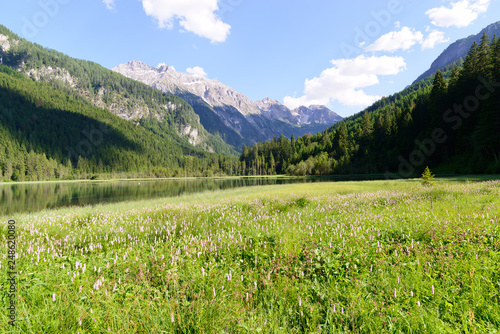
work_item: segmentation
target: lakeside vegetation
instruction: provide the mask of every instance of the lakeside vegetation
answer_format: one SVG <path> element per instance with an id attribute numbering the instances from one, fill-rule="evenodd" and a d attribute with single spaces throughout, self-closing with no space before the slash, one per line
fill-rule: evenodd
<path id="1" fill-rule="evenodd" d="M 173 198 L 57 210 L 17 216 L 18 328 L 9 332 L 50 333 L 70 332 L 89 333 L 226 332 L 230 333 L 381 332 L 447 333 L 456 332 L 494 332 L 500 329 L 500 228 L 500 181 L 477 181 L 437 178 L 433 187 L 423 187 L 420 180 L 345 182 L 253 187 Z M 7 258 L 2 254 L 0 301 L 8 301 L 4 277 Z M 6 314 L 0 312 L 0 326 L 8 330 Z M 2 236 L 6 235 L 6 227 L 2 225 Z"/>
<path id="2" fill-rule="evenodd" d="M 36 212 L 46 209 L 56 209 L 61 207 L 93 205 L 97 204 L 171 197 L 208 191 L 222 190 L 242 187 L 305 182 L 328 181 L 323 178 L 301 178 L 282 176 L 274 176 L 272 177 L 235 177 L 191 178 L 105 180 L 53 181 L 20 182 L 0 183 L 0 215 L 12 215 L 22 212 Z"/>

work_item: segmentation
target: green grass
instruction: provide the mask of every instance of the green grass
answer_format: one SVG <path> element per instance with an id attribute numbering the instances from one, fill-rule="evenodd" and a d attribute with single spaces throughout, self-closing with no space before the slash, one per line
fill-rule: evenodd
<path id="1" fill-rule="evenodd" d="M 457 179 L 437 179 L 433 188 L 422 187 L 420 180 L 322 183 L 251 187 L 172 198 L 64 209 L 17 216 L 18 287 L 17 328 L 8 327 L 6 312 L 0 312 L 0 333 L 255 333 L 340 333 L 495 333 L 500 329 L 500 247 L 499 230 L 500 181 Z M 5 309 L 8 302 L 6 285 L 7 259 L 3 250 L 0 265 L 0 308 Z"/>

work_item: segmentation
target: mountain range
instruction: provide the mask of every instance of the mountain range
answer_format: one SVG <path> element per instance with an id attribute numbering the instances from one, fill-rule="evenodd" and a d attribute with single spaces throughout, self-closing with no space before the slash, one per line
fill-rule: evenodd
<path id="1" fill-rule="evenodd" d="M 26 41 L 0 25 L 0 179 L 27 180 L 80 177 L 91 174 L 140 172 L 140 176 L 209 175 L 218 174 L 247 175 L 251 164 L 255 173 L 285 172 L 290 163 L 296 164 L 297 170 L 310 169 L 316 162 L 321 173 L 330 170 L 329 164 L 335 162 L 338 170 L 373 170 L 354 167 L 372 156 L 357 151 L 373 141 L 366 135 L 374 125 L 377 140 L 388 149 L 378 156 L 376 171 L 391 167 L 391 157 L 412 149 L 407 136 L 426 136 L 421 130 L 429 113 L 429 93 L 432 87 L 433 71 L 438 68 L 449 69 L 459 65 L 473 42 L 479 41 L 481 34 L 454 43 L 443 52 L 419 81 L 400 92 L 376 102 L 362 112 L 344 120 L 325 106 L 303 106 L 292 110 L 272 98 L 254 101 L 219 81 L 176 71 L 172 66 L 162 65 L 153 67 L 139 61 L 132 61 L 109 70 L 91 61 L 80 60 Z M 478 144 L 484 131 L 470 128 L 461 138 L 468 141 L 470 133 Z M 490 122 L 482 115 L 477 124 L 487 129 L 497 121 L 490 107 L 486 111 L 496 121 Z M 272 147 L 274 153 L 264 157 L 258 156 L 261 146 L 254 144 L 269 141 L 263 147 Z M 481 31 L 491 36 L 498 31 L 500 24 L 496 23 Z M 464 80 L 454 91 L 459 97 L 466 93 Z M 488 149 L 487 157 L 497 154 L 496 147 Z M 339 161 L 328 162 L 328 156 L 338 156 Z M 246 152 L 246 158 L 237 157 L 238 151 Z M 324 148 L 329 155 L 318 158 Z M 245 146 L 253 145 L 251 156 Z M 351 142 L 359 138 L 359 147 Z M 446 93 L 441 92 L 435 96 L 445 97 Z M 108 134 L 106 141 L 101 140 L 103 134 Z M 278 141 L 271 140 L 282 135 Z M 294 134 L 295 140 L 288 140 Z"/>
<path id="2" fill-rule="evenodd" d="M 270 98 L 254 102 L 244 95 L 216 80 L 176 71 L 173 66 L 161 65 L 153 67 L 139 61 L 132 61 L 113 68 L 112 70 L 125 76 L 144 83 L 165 92 L 182 98 L 190 104 L 195 112 L 199 115 L 201 124 L 212 134 L 221 136 L 228 143 L 240 149 L 245 144 L 252 144 L 258 141 L 264 141 L 283 134 L 288 137 L 292 135 L 299 136 L 309 132 L 314 133 L 319 132 L 343 119 L 325 106 L 304 106 L 291 110 L 279 102 Z"/>
<path id="3" fill-rule="evenodd" d="M 247 148 L 240 157 L 251 169 L 254 175 L 266 174 L 268 165 L 276 166 L 276 172 L 296 176 L 343 174 L 384 174 L 386 178 L 419 177 L 427 166 L 439 174 L 496 174 L 500 173 L 500 92 L 497 88 L 500 80 L 500 40 L 493 36 L 497 23 L 484 30 L 480 34 L 453 44 L 434 63 L 435 68 L 443 68 L 411 85 L 402 91 L 381 99 L 363 111 L 347 118 L 323 132 L 315 135 L 300 137 L 289 143 L 268 141 Z M 465 54 L 461 53 L 468 44 L 472 45 Z"/>

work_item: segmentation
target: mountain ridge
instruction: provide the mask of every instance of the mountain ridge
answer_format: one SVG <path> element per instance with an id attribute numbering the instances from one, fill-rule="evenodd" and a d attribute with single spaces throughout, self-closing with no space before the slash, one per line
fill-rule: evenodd
<path id="1" fill-rule="evenodd" d="M 164 136 L 171 136 L 175 141 L 188 143 L 207 152 L 214 152 L 228 154 L 235 154 L 235 150 L 220 138 L 209 133 L 199 122 L 199 117 L 188 103 L 175 95 L 163 93 L 148 86 L 120 75 L 93 62 L 73 58 L 57 51 L 48 49 L 23 39 L 0 24 L 0 63 L 9 66 L 34 81 L 46 82 L 59 89 L 64 90 L 69 94 L 76 94 L 94 106 L 105 109 L 122 118 L 140 125 L 142 120 L 149 118 L 158 123 L 165 132 Z"/>
<path id="2" fill-rule="evenodd" d="M 309 108 L 305 107 L 292 111 L 276 100 L 268 98 L 258 101 L 254 101 L 230 87 L 214 79 L 210 79 L 181 72 L 177 72 L 174 67 L 162 64 L 155 68 L 136 59 L 127 63 L 116 66 L 112 70 L 133 79 L 138 80 L 162 91 L 181 97 L 189 103 L 200 117 L 202 124 L 213 133 L 222 131 L 222 138 L 230 136 L 229 143 L 239 148 L 243 145 L 270 139 L 283 133 L 287 136 L 296 135 L 303 135 L 305 131 L 321 131 L 342 119 L 339 115 L 330 110 L 325 106 Z M 212 123 L 221 123 L 220 129 Z"/>
<path id="3" fill-rule="evenodd" d="M 458 40 L 449 45 L 433 62 L 430 68 L 418 77 L 412 84 L 412 85 L 424 79 L 433 75 L 437 70 L 442 70 L 446 67 L 454 64 L 466 56 L 474 42 L 479 43 L 484 33 L 486 33 L 491 40 L 495 34 L 500 37 L 500 21 L 488 25 L 486 28 L 481 30 L 478 34 L 469 36 Z"/>

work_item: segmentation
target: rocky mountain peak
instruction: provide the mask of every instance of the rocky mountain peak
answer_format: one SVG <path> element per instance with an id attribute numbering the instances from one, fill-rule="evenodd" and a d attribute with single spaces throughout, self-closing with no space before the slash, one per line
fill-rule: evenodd
<path id="1" fill-rule="evenodd" d="M 269 139 L 284 132 L 288 137 L 292 134 L 301 135 L 308 131 L 321 131 L 342 118 L 324 106 L 313 106 L 296 111 L 290 109 L 278 101 L 268 97 L 256 102 L 219 81 L 176 71 L 174 67 L 162 63 L 157 67 L 152 67 L 139 61 L 133 61 L 116 67 L 112 70 L 133 79 L 140 81 L 165 92 L 173 94 L 185 99 L 200 116 L 202 124 L 210 129 L 211 133 L 219 133 L 223 131 L 232 142 L 247 143 Z M 240 136 L 241 140 L 236 137 Z"/>
<path id="2" fill-rule="evenodd" d="M 159 73 L 172 72 L 176 72 L 175 68 L 172 66 L 167 65 L 163 63 L 161 64 L 159 64 L 158 68 L 157 66 L 157 70 Z"/>
<path id="3" fill-rule="evenodd" d="M 280 102 L 269 97 L 267 97 L 258 101 L 255 102 L 260 106 L 270 105 L 275 104 L 280 104 Z"/>

